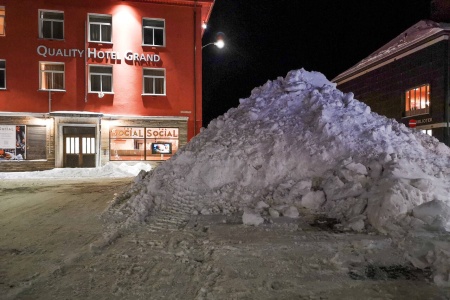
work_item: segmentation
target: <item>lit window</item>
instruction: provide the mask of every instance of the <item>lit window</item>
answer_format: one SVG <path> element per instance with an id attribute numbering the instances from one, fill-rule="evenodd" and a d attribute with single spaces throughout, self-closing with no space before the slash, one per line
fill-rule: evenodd
<path id="1" fill-rule="evenodd" d="M 421 130 L 421 132 L 430 136 L 432 136 L 432 129 L 424 129 L 426 130 Z"/>
<path id="2" fill-rule="evenodd" d="M 0 6 L 0 36 L 5 36 L 5 8 L 4 6 Z"/>
<path id="3" fill-rule="evenodd" d="M 90 81 L 89 92 L 96 93 L 112 93 L 112 66 L 89 65 Z"/>
<path id="4" fill-rule="evenodd" d="M 89 26 L 88 25 L 89 32 L 89 42 L 97 42 L 112 43 L 112 16 L 108 15 L 88 14 Z"/>
<path id="5" fill-rule="evenodd" d="M 165 21 L 160 19 L 143 19 L 143 45 L 154 46 L 164 46 L 165 44 Z"/>
<path id="6" fill-rule="evenodd" d="M 64 79 L 65 75 L 65 67 L 64 63 L 44 62 L 40 62 L 40 90 L 60 91 L 64 91 L 65 89 Z"/>
<path id="7" fill-rule="evenodd" d="M 408 116 L 427 114 L 429 113 L 430 101 L 430 84 L 426 84 L 411 89 L 406 91 L 405 96 L 405 115 Z"/>
<path id="8" fill-rule="evenodd" d="M 49 11 L 39 10 L 39 37 L 46 39 L 60 39 L 60 40 L 64 39 L 64 13 L 59 11 Z"/>
<path id="9" fill-rule="evenodd" d="M 0 60 L 0 89 L 6 89 L 6 61 L 4 60 Z"/>
<path id="10" fill-rule="evenodd" d="M 165 95 L 165 69 L 158 69 L 144 68 L 143 71 L 143 94 L 146 95 Z"/>

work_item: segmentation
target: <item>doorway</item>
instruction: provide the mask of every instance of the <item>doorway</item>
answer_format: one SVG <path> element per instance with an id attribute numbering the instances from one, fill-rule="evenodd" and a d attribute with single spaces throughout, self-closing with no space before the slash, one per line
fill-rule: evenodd
<path id="1" fill-rule="evenodd" d="M 96 167 L 96 146 L 95 127 L 86 127 L 64 126 L 63 129 L 63 151 L 64 155 L 63 162 L 63 167 L 74 168 L 83 168 Z"/>

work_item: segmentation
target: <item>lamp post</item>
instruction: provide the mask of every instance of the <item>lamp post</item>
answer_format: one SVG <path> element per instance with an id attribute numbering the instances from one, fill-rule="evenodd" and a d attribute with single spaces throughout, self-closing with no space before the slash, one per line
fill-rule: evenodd
<path id="1" fill-rule="evenodd" d="M 222 49 L 225 45 L 224 38 L 224 34 L 222 32 L 218 32 L 216 36 L 216 40 L 215 42 L 211 42 L 202 46 L 202 49 L 210 45 L 214 45 L 220 49 Z"/>

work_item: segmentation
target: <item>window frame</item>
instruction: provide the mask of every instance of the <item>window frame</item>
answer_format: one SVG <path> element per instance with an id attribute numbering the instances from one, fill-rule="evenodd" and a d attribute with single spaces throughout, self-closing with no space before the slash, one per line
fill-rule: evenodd
<path id="1" fill-rule="evenodd" d="M 43 61 L 39 61 L 39 91 L 49 91 L 60 92 L 64 92 L 66 91 L 65 86 L 65 70 L 66 70 L 64 62 L 55 62 Z M 43 73 L 54 73 L 63 74 L 63 89 L 53 89 L 55 88 L 47 89 L 43 89 L 42 87 Z M 52 70 L 48 71 L 44 70 L 41 70 L 41 66 L 42 64 L 49 65 L 62 65 L 64 70 L 62 71 Z M 54 85 L 53 78 L 52 79 L 52 85 Z"/>
<path id="2" fill-rule="evenodd" d="M 38 28 L 39 32 L 39 39 L 56 40 L 64 40 L 65 36 L 65 28 L 64 30 L 65 24 L 64 11 L 53 10 L 39 9 L 38 12 L 38 20 L 39 24 Z M 63 22 L 62 23 L 62 38 L 55 38 L 53 32 L 53 22 Z M 61 20 L 53 19 L 47 19 L 41 18 L 41 13 L 45 13 L 46 12 L 55 13 L 59 13 L 63 15 L 62 21 Z M 52 22 L 51 31 L 51 37 L 44 37 L 43 27 L 44 23 L 45 20 L 50 21 Z"/>
<path id="3" fill-rule="evenodd" d="M 166 90 L 166 82 L 167 84 L 166 75 L 166 69 L 164 68 L 143 68 L 142 75 L 143 73 L 142 82 L 142 96 L 166 96 L 167 91 Z M 158 78 L 163 78 L 164 82 L 163 89 L 164 87 L 164 90 L 162 94 L 152 93 L 146 93 L 145 90 L 145 82 L 146 78 L 152 78 L 153 80 L 153 89 L 155 92 L 155 79 Z M 149 75 L 145 75 L 145 70 L 154 70 L 163 71 L 164 75 L 162 76 Z"/>
<path id="4" fill-rule="evenodd" d="M 419 115 L 430 114 L 431 98 L 431 87 L 430 83 L 424 83 L 426 84 L 421 84 L 405 90 L 403 94 L 405 98 L 404 107 L 405 117 L 409 117 Z M 423 101 L 420 94 L 422 88 L 425 88 L 425 98 Z M 412 99 L 414 98 L 414 104 L 418 100 L 420 103 L 418 109 L 416 105 L 412 106 Z M 419 94 L 417 97 L 416 92 L 419 89 Z M 412 98 L 412 91 L 415 95 Z M 422 103 L 423 105 L 425 107 L 422 107 Z"/>
<path id="5" fill-rule="evenodd" d="M 113 16 L 109 14 L 104 14 L 88 13 L 88 42 L 92 43 L 96 43 L 113 44 L 113 33 L 112 18 Z M 91 24 L 99 25 L 100 27 L 100 38 L 101 40 L 102 32 L 102 27 L 103 25 L 107 25 L 108 23 L 95 22 L 91 22 L 90 19 L 91 16 L 104 17 L 109 17 L 110 19 L 110 24 L 109 22 L 110 30 L 110 41 L 92 40 L 91 39 Z"/>
<path id="6" fill-rule="evenodd" d="M 143 17 L 142 20 L 141 29 L 142 27 L 142 46 L 161 47 L 165 47 L 166 45 L 166 23 L 165 19 L 155 18 Z M 146 28 L 147 30 L 152 29 L 154 33 L 154 29 L 162 29 L 163 31 L 163 41 L 162 45 L 156 44 L 155 44 L 154 40 L 155 40 L 154 36 L 155 36 L 153 32 L 153 44 L 145 44 L 145 32 Z M 164 25 L 161 27 L 145 26 L 144 23 L 145 20 L 158 21 L 162 21 Z"/>
<path id="7" fill-rule="evenodd" d="M 0 14 L 0 19 L 4 20 L 3 21 L 3 25 L 4 26 L 0 27 L 0 37 L 6 36 L 6 7 L 0 5 L 0 11 L 3 11 L 3 14 Z M 4 30 L 1 30 L 2 29 Z"/>
<path id="8" fill-rule="evenodd" d="M 0 66 L 0 72 L 2 72 L 3 70 L 4 76 L 4 83 L 3 81 L 4 87 L 1 87 L 1 81 L 0 84 L 0 90 L 6 90 L 7 88 L 7 86 L 6 81 L 7 83 L 6 76 L 6 60 L 4 59 L 0 59 L 0 62 L 4 62 L 5 66 L 3 67 Z"/>
<path id="9" fill-rule="evenodd" d="M 114 94 L 113 83 L 114 78 L 113 75 L 113 65 L 94 64 L 90 64 L 89 67 L 89 83 L 89 90 L 88 88 L 89 93 L 98 94 L 102 93 L 103 94 Z M 100 76 L 101 90 L 99 91 L 93 91 L 92 88 L 92 83 L 91 76 L 94 75 Z M 102 76 L 110 76 L 111 78 L 111 91 L 103 91 L 102 78 Z M 105 73 L 96 73 L 91 71 L 91 67 L 99 67 L 107 69 L 107 68 L 111 70 L 111 74 Z"/>
<path id="10" fill-rule="evenodd" d="M 433 130 L 431 129 L 421 129 L 421 132 L 424 134 L 426 134 L 430 136 L 433 136 Z"/>

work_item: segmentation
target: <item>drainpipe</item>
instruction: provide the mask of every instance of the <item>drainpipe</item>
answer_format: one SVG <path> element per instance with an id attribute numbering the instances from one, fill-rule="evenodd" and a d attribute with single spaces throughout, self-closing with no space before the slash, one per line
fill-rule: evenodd
<path id="1" fill-rule="evenodd" d="M 194 41 L 194 61 L 193 59 L 194 65 L 194 111 L 193 115 L 194 119 L 194 137 L 196 134 L 197 130 L 196 126 L 196 122 L 197 112 L 196 114 L 197 105 L 196 100 L 197 102 L 197 75 L 196 64 L 197 60 L 196 57 L 197 53 L 196 46 L 197 40 L 196 42 L 197 36 L 196 32 L 197 28 L 196 19 L 197 19 L 197 15 L 196 11 L 197 7 L 197 0 L 196 0 L 194 6 L 194 12 L 193 16 L 194 20 L 193 24 L 194 28 L 194 33 L 193 37 Z"/>
<path id="2" fill-rule="evenodd" d="M 52 100 L 51 95 L 51 91 L 49 91 L 48 101 L 49 103 L 49 113 L 51 113 L 51 102 Z"/>
<path id="3" fill-rule="evenodd" d="M 85 21 L 85 28 L 84 47 L 84 64 L 85 68 L 84 77 L 85 99 L 85 103 L 87 103 L 87 96 L 88 92 L 87 91 L 88 87 L 87 70 L 87 21 Z"/>
<path id="4" fill-rule="evenodd" d="M 449 56 L 450 56 L 449 50 L 450 46 L 450 42 L 447 42 L 446 55 L 446 66 L 445 77 L 444 82 L 447 82 L 445 92 L 445 115 L 446 127 L 444 135 L 444 141 L 447 146 L 450 146 L 450 139 L 449 134 L 450 136 L 449 127 L 449 105 L 450 107 L 449 91 L 450 83 L 449 78 L 450 78 L 449 74 L 450 70 L 450 60 Z"/>

